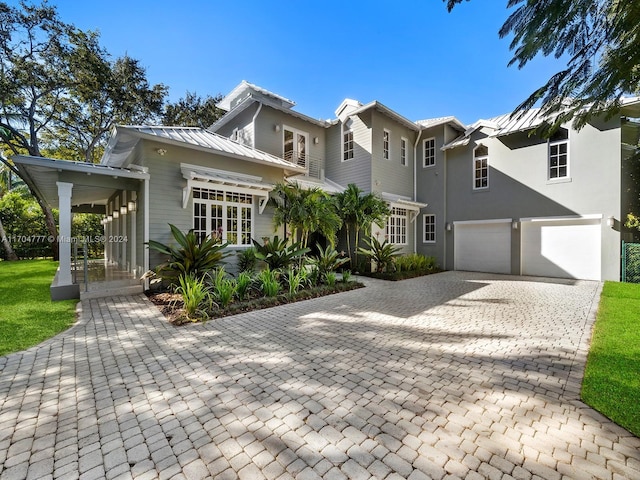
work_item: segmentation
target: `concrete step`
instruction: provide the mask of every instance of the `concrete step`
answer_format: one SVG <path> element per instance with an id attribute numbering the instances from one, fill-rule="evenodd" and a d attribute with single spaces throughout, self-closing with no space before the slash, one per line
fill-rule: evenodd
<path id="1" fill-rule="evenodd" d="M 98 286 L 95 288 L 90 288 L 89 291 L 84 291 L 84 286 L 81 286 L 80 295 L 80 300 L 110 297 L 113 296 L 126 296 L 139 294 L 143 293 L 143 287 L 140 283 L 120 285 L 106 285 L 111 282 L 106 282 L 102 287 Z"/>

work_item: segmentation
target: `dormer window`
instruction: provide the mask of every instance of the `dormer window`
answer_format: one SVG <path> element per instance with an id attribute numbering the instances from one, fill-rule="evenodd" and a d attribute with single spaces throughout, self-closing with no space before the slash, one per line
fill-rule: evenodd
<path id="1" fill-rule="evenodd" d="M 390 159 L 390 131 L 385 129 L 383 132 L 383 159 L 387 160 Z"/>
<path id="2" fill-rule="evenodd" d="M 354 154 L 354 150 L 353 131 L 345 127 L 343 134 L 343 161 L 345 161 L 353 158 Z"/>

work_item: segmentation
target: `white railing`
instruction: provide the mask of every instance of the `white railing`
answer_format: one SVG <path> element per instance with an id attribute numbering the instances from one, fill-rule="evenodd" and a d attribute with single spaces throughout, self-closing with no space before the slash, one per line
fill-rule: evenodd
<path id="1" fill-rule="evenodd" d="M 294 150 L 286 152 L 283 156 L 284 160 L 289 162 L 306 168 L 307 172 L 307 176 L 315 178 L 322 179 L 324 168 L 324 161 L 322 158 L 311 155 L 305 152 L 298 152 Z"/>

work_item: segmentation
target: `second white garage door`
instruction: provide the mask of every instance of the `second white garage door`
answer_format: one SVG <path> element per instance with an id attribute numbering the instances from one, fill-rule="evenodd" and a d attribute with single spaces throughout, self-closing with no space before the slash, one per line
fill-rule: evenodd
<path id="1" fill-rule="evenodd" d="M 596 218 L 552 219 L 530 219 L 522 221 L 521 254 L 521 267 L 523 275 L 527 275 L 595 280 L 601 280 L 601 215 Z"/>
<path id="2" fill-rule="evenodd" d="M 454 270 L 474 271 L 511 274 L 511 219 L 504 220 L 492 220 L 480 222 L 454 222 Z"/>

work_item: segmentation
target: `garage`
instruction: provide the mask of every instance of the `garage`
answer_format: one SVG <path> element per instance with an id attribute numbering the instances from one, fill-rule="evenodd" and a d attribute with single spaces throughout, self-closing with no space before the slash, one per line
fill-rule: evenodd
<path id="1" fill-rule="evenodd" d="M 521 219 L 521 273 L 525 275 L 594 280 L 601 280 L 601 257 L 602 215 L 594 215 L 570 218 L 562 217 Z"/>
<path id="2" fill-rule="evenodd" d="M 512 219 L 495 219 L 495 220 L 473 221 L 466 221 L 454 222 L 454 269 L 458 270 L 511 274 L 511 243 Z"/>

